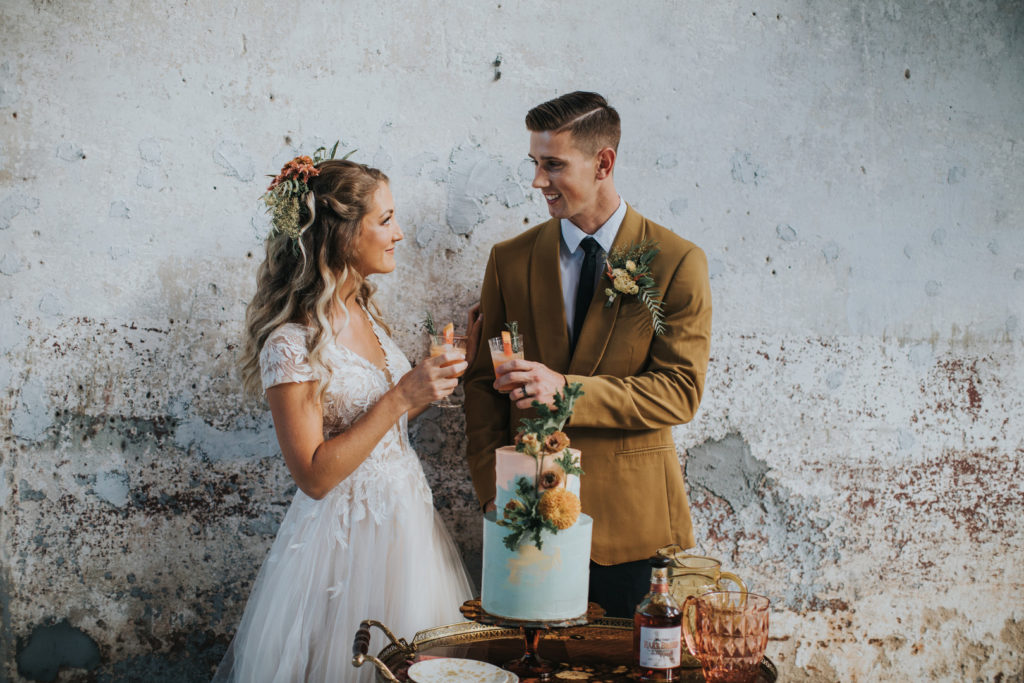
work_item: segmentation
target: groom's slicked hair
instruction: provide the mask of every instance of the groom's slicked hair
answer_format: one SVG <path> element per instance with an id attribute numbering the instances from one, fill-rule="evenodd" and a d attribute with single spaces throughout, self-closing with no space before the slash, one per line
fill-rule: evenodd
<path id="1" fill-rule="evenodd" d="M 609 105 L 602 95 L 591 92 L 575 91 L 545 102 L 535 107 L 528 112 L 525 119 L 527 129 L 532 132 L 571 132 L 575 143 L 584 153 L 593 154 L 605 147 L 610 147 L 617 152 L 621 131 L 620 117 L 615 109 Z"/>

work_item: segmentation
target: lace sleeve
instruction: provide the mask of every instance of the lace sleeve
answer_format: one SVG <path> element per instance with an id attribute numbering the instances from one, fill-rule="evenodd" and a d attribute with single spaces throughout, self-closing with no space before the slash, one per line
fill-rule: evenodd
<path id="1" fill-rule="evenodd" d="M 305 335 L 301 327 L 291 324 L 287 324 L 276 330 L 268 337 L 260 354 L 261 379 L 264 390 L 278 384 L 309 381 L 314 379 L 313 371 L 308 362 Z"/>

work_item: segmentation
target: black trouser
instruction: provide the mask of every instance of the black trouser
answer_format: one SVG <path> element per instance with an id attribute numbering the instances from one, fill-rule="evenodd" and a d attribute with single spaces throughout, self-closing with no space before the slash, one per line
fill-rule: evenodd
<path id="1" fill-rule="evenodd" d="M 597 603 L 605 609 L 605 616 L 627 618 L 632 618 L 636 608 L 650 588 L 651 568 L 646 559 L 614 565 L 600 565 L 590 561 L 589 590 L 589 601 Z"/>

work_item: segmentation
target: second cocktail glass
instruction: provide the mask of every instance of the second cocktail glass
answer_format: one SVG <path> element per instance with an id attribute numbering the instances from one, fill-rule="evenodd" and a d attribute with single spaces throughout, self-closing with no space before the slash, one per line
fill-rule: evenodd
<path id="1" fill-rule="evenodd" d="M 513 334 L 507 331 L 503 331 L 499 337 L 489 338 L 488 343 L 492 360 L 495 376 L 498 377 L 498 367 L 503 364 L 512 360 L 524 360 L 524 349 L 522 337 L 518 334 Z M 501 392 L 507 394 L 511 389 Z"/>
<path id="2" fill-rule="evenodd" d="M 435 357 L 450 351 L 457 353 L 464 359 L 467 347 L 467 337 L 460 335 L 451 335 L 446 339 L 445 335 L 430 335 L 430 357 Z M 462 406 L 462 401 L 453 401 L 451 397 L 454 393 L 434 402 L 430 405 L 443 408 L 453 408 Z M 447 367 L 455 364 L 460 361 L 454 361 L 441 367 Z M 455 377 L 461 377 L 463 373 L 459 372 Z M 459 391 L 457 386 L 455 391 Z"/>

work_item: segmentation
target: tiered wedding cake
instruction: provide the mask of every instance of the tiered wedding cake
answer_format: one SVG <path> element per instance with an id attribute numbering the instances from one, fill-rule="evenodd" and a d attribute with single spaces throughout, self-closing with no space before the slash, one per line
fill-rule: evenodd
<path id="1" fill-rule="evenodd" d="M 582 392 L 579 384 L 566 386 L 563 394 L 555 396 L 555 411 L 535 402 L 539 418 L 522 420 L 522 427 L 516 436 L 516 445 L 499 448 L 496 452 L 496 511 L 485 515 L 483 553 L 482 608 L 492 615 L 529 621 L 573 619 L 585 615 L 587 607 L 592 518 L 580 512 L 580 451 L 569 448 L 569 440 L 561 430 L 571 414 L 573 405 Z"/>

